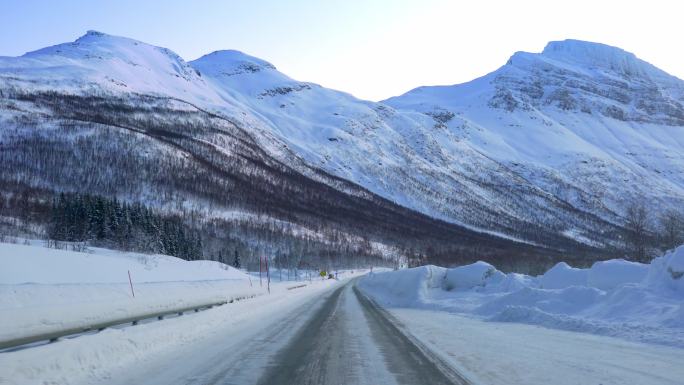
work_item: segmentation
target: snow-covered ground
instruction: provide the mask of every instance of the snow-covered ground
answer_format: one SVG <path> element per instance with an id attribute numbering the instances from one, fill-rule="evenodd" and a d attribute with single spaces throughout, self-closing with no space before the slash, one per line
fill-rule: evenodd
<path id="1" fill-rule="evenodd" d="M 82 252 L 41 247 L 44 241 L 27 241 L 28 245 L 24 244 L 0 243 L 0 256 L 3 266 L 0 276 L 0 284 L 80 284 L 103 283 L 129 283 L 128 271 L 130 271 L 134 283 L 144 283 L 178 281 L 247 280 L 247 276 L 239 270 L 218 262 L 205 260 L 187 261 L 169 256 L 116 251 L 102 248 L 89 247 Z"/>
<path id="2" fill-rule="evenodd" d="M 504 274 L 485 262 L 449 269 L 432 266 L 394 271 L 377 271 L 361 279 L 358 286 L 397 317 L 404 330 L 477 384 L 620 384 L 633 383 L 643 385 L 680 384 L 684 374 L 684 245 L 645 265 L 619 260 L 598 262 L 588 269 L 576 269 L 561 263 L 537 278 L 515 273 Z M 49 249 L 35 245 L 0 244 L 0 339 L 74 326 L 151 309 L 160 310 L 190 303 L 256 296 L 207 311 L 133 326 L 112 328 L 98 333 L 0 354 L 0 384 L 23 384 L 46 383 L 69 384 L 118 382 L 121 378 L 142 379 L 149 370 L 161 370 L 189 350 L 198 353 L 190 367 L 231 346 L 267 346 L 272 342 L 258 340 L 265 330 L 316 308 L 324 294 L 341 283 L 332 279 L 298 282 L 273 280 L 269 296 L 255 277 L 219 263 L 204 261 L 184 261 L 172 257 L 93 249 L 83 252 Z M 130 270 L 137 296 L 132 297 L 127 277 Z M 343 279 L 354 275 L 343 271 Z"/>
<path id="3" fill-rule="evenodd" d="M 473 384 L 500 385 L 522 384 L 527 385 L 583 385 L 587 384 L 618 385 L 681 385 L 684 377 L 684 349 L 659 345 L 639 343 L 603 336 L 544 328 L 538 326 L 515 323 L 487 322 L 448 312 L 402 308 L 394 308 L 390 311 L 409 331 L 417 339 L 464 374 Z"/>
<path id="4" fill-rule="evenodd" d="M 257 296 L 207 311 L 124 328 L 112 328 L 95 334 L 0 354 L 0 383 L 21 384 L 48 383 L 92 383 L 107 379 L 112 370 L 123 370 L 130 364 L 178 349 L 184 345 L 208 340 L 215 334 L 228 335 L 256 327 L 338 284 L 335 280 L 314 280 L 310 282 L 272 282 L 270 295 L 266 295 L 266 287 L 244 273 L 231 267 L 212 261 L 184 261 L 170 256 L 127 253 L 93 248 L 86 252 L 56 250 L 33 245 L 0 244 L 0 327 L 0 339 L 56 330 L 67 327 L 87 325 L 97 321 L 151 310 L 156 311 L 199 303 Z M 128 278 L 130 270 L 136 297 L 131 294 Z M 351 277 L 349 271 L 340 276 Z"/>
<path id="5" fill-rule="evenodd" d="M 405 331 L 446 360 L 476 384 L 637 384 L 644 385 L 681 384 L 684 377 L 684 261 L 684 245 L 647 264 L 639 264 L 621 260 L 597 262 L 590 269 L 575 269 L 562 262 L 541 276 L 533 277 L 514 273 L 504 274 L 485 262 L 449 269 L 433 266 L 371 274 L 361 280 L 359 286 L 398 319 Z"/>
<path id="6" fill-rule="evenodd" d="M 231 267 L 212 261 L 186 261 L 170 256 L 129 253 L 93 248 L 85 252 L 58 250 L 29 245 L 9 244 L 0 244 L 0 309 L 10 316 L 0 317 L 0 341 L 73 328 L 87 327 L 95 323 L 147 313 L 254 296 L 264 293 L 265 289 L 252 282 L 247 275 Z M 133 282 L 134 298 L 129 281 L 129 271 Z"/>
<path id="7" fill-rule="evenodd" d="M 590 269 L 578 269 L 561 262 L 541 276 L 533 277 L 514 273 L 504 274 L 485 262 L 449 269 L 431 266 L 370 275 L 362 280 L 361 287 L 384 306 L 438 310 L 465 315 L 472 318 L 489 321 L 526 323 L 550 328 L 612 336 L 634 341 L 645 342 L 684 348 L 684 245 L 647 264 L 641 264 L 620 260 L 596 262 Z"/>
<path id="8" fill-rule="evenodd" d="M 198 345 L 211 346 L 217 337 L 231 342 L 231 336 L 239 343 L 251 343 L 245 337 L 258 333 L 258 329 L 264 328 L 298 306 L 337 285 L 339 281 L 327 280 L 317 282 L 295 290 L 287 290 L 285 285 L 274 285 L 271 294 L 222 306 L 208 311 L 187 314 L 183 316 L 121 329 L 113 328 L 95 334 L 13 352 L 0 354 L 0 384 L 34 384 L 39 383 L 62 384 L 88 384 L 99 383 L 113 380 L 114 374 L 121 375 L 134 369 L 145 373 L 145 365 L 155 362 L 157 358 Z M 138 376 L 137 381 L 145 379 Z M 167 366 L 163 370 L 172 370 Z"/>

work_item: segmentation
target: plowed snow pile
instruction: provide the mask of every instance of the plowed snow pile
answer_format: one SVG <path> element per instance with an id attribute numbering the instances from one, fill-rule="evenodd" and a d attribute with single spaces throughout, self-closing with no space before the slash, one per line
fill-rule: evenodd
<path id="1" fill-rule="evenodd" d="M 684 347 L 684 245 L 646 264 L 642 264 L 619 259 L 597 262 L 589 269 L 574 268 L 563 262 L 557 264 L 543 275 L 534 277 L 515 273 L 504 274 L 488 263 L 480 262 L 451 269 L 429 266 L 389 272 L 371 274 L 362 280 L 361 287 L 377 301 L 390 307 L 410 307 L 448 311 L 497 322 L 519 322 L 560 329 L 614 336 L 637 341 Z"/>
<path id="2" fill-rule="evenodd" d="M 147 313 L 253 296 L 266 291 L 258 285 L 253 286 L 248 276 L 239 270 L 214 261 L 186 261 L 171 256 L 121 252 L 96 248 L 83 252 L 50 249 L 36 246 L 0 243 L 0 312 L 12 315 L 0 318 L 0 341 L 15 338 L 70 328 L 86 327 L 98 322 Z M 129 281 L 129 271 L 135 296 Z"/>

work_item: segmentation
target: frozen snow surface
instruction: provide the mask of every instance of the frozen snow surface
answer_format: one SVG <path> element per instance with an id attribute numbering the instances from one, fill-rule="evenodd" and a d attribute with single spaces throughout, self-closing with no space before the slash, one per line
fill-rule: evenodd
<path id="1" fill-rule="evenodd" d="M 559 329 L 617 337 L 633 341 L 652 343 L 684 348 L 684 245 L 646 264 L 642 264 L 621 260 L 612 260 L 597 262 L 587 269 L 573 268 L 564 263 L 559 263 L 543 275 L 535 277 L 514 273 L 504 274 L 485 262 L 448 269 L 432 266 L 428 266 L 396 271 L 370 274 L 361 281 L 360 286 L 380 303 L 390 307 L 438 310 L 490 321 L 524 323 Z"/>
<path id="2" fill-rule="evenodd" d="M 77 284 L 100 283 L 129 283 L 128 274 L 129 270 L 135 283 L 145 283 L 171 281 L 247 280 L 247 275 L 232 267 L 218 262 L 205 260 L 189 261 L 165 255 L 155 255 L 116 251 L 99 248 L 89 247 L 85 253 L 47 248 L 31 245 L 1 243 L 0 248 L 0 259 L 4 268 L 0 271 L 0 284 Z"/>
<path id="3" fill-rule="evenodd" d="M 270 296 L 259 280 L 231 267 L 212 261 L 186 261 L 163 255 L 149 255 L 92 248 L 85 252 L 48 249 L 39 245 L 0 244 L 0 340 L 75 327 L 88 326 L 97 321 L 209 302 L 242 300 L 206 311 L 168 318 L 162 321 L 144 322 L 136 326 L 110 328 L 98 333 L 16 351 L 0 353 L 0 384 L 92 384 L 109 380 L 113 371 L 120 373 L 153 357 L 183 348 L 189 344 L 210 344 L 215 337 L 240 340 L 240 336 L 277 320 L 297 306 L 340 283 L 335 280 L 314 279 L 310 282 L 272 282 Z M 128 271 L 131 272 L 135 294 L 133 298 L 128 280 Z M 340 272 L 342 280 L 352 276 L 348 271 Z"/>
<path id="4" fill-rule="evenodd" d="M 487 322 L 448 312 L 402 308 L 392 308 L 391 312 L 406 328 L 412 336 L 420 341 L 445 361 L 451 363 L 474 384 L 485 385 L 681 385 L 684 377 L 684 349 L 659 345 L 634 342 L 592 334 L 570 332 L 517 323 Z"/>
<path id="5" fill-rule="evenodd" d="M 564 262 L 560 262 L 540 277 L 540 287 L 550 289 L 560 289 L 572 286 L 587 286 L 587 279 L 588 271 L 586 270 L 574 268 Z"/>
<path id="6" fill-rule="evenodd" d="M 263 294 L 266 289 L 255 284 L 244 272 L 214 261 L 185 261 L 171 256 L 130 253 L 94 248 L 81 252 L 51 249 L 38 246 L 0 243 L 0 311 L 11 316 L 0 317 L 0 340 L 10 339 L 73 328 L 87 327 L 95 323 L 165 310 L 226 301 Z M 130 271 L 133 291 L 129 279 Z"/>

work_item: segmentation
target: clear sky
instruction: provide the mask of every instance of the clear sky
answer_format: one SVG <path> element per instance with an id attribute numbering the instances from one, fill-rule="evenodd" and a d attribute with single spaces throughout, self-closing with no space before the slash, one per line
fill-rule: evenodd
<path id="1" fill-rule="evenodd" d="M 0 55 L 15 56 L 46 46 L 74 40 L 90 29 L 133 38 L 169 48 L 189 60 L 218 49 L 237 49 L 271 62 L 283 72 L 294 78 L 349 92 L 364 99 L 377 100 L 400 94 L 421 85 L 453 84 L 467 81 L 498 68 L 516 51 L 540 52 L 548 41 L 571 38 L 601 42 L 623 48 L 676 76 L 684 79 L 684 57 L 681 40 L 684 35 L 684 7 L 676 0 L 623 1 L 593 0 L 554 1 L 550 0 L 467 1 L 449 0 L 346 0 L 182 0 L 0 0 Z"/>

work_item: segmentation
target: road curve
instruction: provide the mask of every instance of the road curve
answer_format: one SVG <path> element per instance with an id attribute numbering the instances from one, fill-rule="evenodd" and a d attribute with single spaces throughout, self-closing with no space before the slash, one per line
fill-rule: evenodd
<path id="1" fill-rule="evenodd" d="M 403 333 L 389 315 L 355 287 L 356 279 L 336 290 L 299 330 L 288 343 L 275 354 L 257 384 L 264 385 L 295 384 L 301 385 L 314 384 L 334 385 L 339 384 L 452 384 L 465 385 L 470 383 L 461 375 Z"/>

